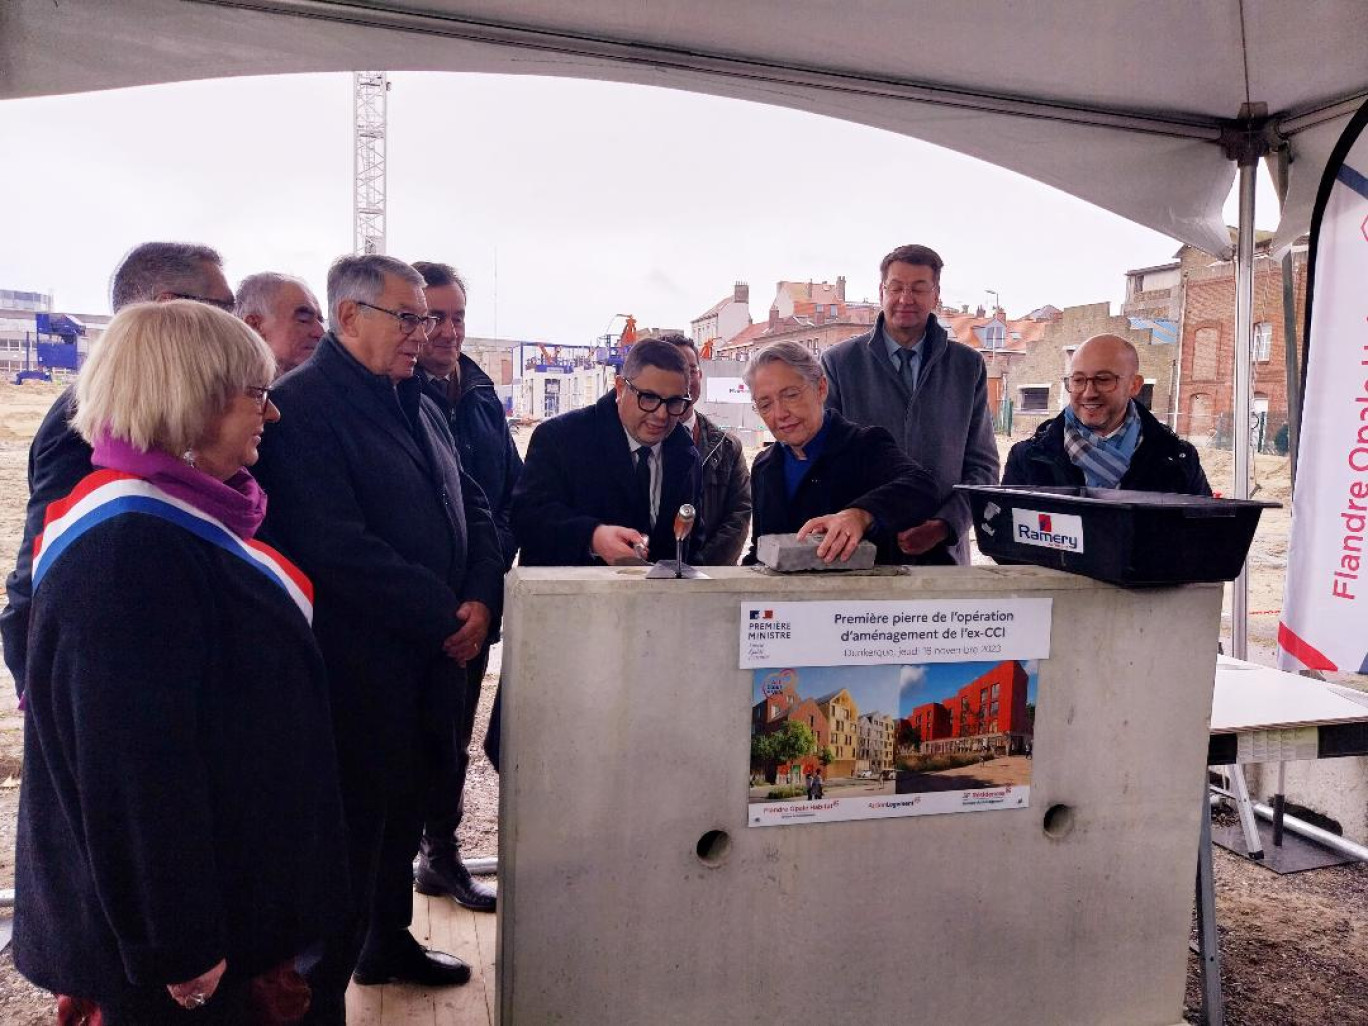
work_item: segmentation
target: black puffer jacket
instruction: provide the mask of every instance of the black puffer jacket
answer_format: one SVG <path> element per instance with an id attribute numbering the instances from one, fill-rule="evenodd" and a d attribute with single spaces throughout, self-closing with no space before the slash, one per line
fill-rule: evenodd
<path id="1" fill-rule="evenodd" d="M 1142 440 L 1132 458 L 1129 469 L 1118 485 L 1120 489 L 1211 496 L 1211 490 L 1194 447 L 1162 424 L 1143 406 L 1136 404 L 1142 427 Z M 1064 415 L 1060 414 L 1040 425 L 1032 438 L 1015 444 L 1010 451 L 1002 481 L 1003 485 L 1085 486 L 1085 474 L 1070 460 L 1064 445 Z"/>

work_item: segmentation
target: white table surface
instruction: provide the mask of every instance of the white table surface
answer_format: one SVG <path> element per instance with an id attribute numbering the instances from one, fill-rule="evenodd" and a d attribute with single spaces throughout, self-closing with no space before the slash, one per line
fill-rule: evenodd
<path id="1" fill-rule="evenodd" d="M 1213 734 L 1282 729 L 1368 721 L 1368 693 L 1331 685 L 1314 679 L 1220 655 L 1217 665 L 1210 730 Z"/>

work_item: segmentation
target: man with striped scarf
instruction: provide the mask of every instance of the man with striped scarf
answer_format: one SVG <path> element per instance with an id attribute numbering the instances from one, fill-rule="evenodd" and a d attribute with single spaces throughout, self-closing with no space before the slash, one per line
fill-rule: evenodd
<path id="1" fill-rule="evenodd" d="M 1088 339 L 1074 352 L 1064 384 L 1070 402 L 1062 414 L 1042 423 L 1031 438 L 1012 446 L 1002 481 L 1008 485 L 1068 485 L 1201 495 L 1212 494 L 1194 446 L 1178 437 L 1135 400 L 1143 385 L 1138 354 L 1132 343 L 1114 334 L 1101 334 Z"/>

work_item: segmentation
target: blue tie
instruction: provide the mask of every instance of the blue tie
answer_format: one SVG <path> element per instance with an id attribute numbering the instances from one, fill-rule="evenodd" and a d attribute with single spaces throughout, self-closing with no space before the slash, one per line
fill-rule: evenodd
<path id="1" fill-rule="evenodd" d="M 917 356 L 916 350 L 906 348 L 899 348 L 897 354 L 900 361 L 900 377 L 910 392 L 914 392 L 916 387 L 916 374 L 913 366 Z"/>

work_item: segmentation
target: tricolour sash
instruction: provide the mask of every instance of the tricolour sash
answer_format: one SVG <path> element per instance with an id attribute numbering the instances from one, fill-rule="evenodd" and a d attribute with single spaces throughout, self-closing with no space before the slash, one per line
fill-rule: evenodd
<path id="1" fill-rule="evenodd" d="M 69 495 L 48 505 L 43 530 L 35 540 L 31 577 L 35 591 L 45 573 L 75 540 L 98 524 L 122 514 L 137 513 L 154 516 L 178 526 L 238 558 L 281 587 L 311 625 L 313 612 L 313 586 L 307 576 L 276 550 L 256 540 L 244 540 L 225 527 L 222 522 L 137 476 L 108 469 L 98 470 L 83 479 Z"/>

